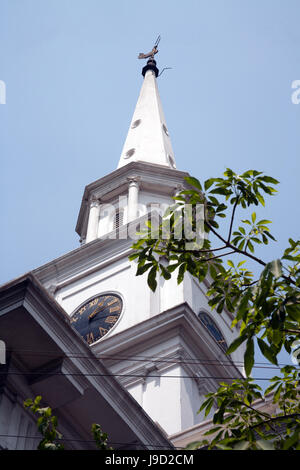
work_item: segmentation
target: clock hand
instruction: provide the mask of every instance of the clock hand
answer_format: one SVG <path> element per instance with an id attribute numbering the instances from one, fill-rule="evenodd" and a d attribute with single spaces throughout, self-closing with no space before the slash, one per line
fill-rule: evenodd
<path id="1" fill-rule="evenodd" d="M 88 316 L 89 320 L 90 320 L 96 316 L 97 313 L 98 315 L 98 313 L 106 308 L 105 304 L 104 306 L 100 306 L 98 309 L 98 307 Z"/>

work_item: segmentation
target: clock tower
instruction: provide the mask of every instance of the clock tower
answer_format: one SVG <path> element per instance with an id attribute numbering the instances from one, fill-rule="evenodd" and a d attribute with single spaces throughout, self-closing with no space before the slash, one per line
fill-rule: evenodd
<path id="1" fill-rule="evenodd" d="M 210 279 L 200 283 L 187 273 L 182 283 L 178 286 L 175 278 L 168 281 L 161 279 L 154 294 L 149 288 L 144 276 L 136 276 L 136 263 L 128 261 L 136 231 L 149 216 L 150 211 L 160 214 L 173 202 L 172 196 L 185 187 L 184 178 L 189 174 L 177 168 L 174 153 L 157 86 L 158 70 L 153 50 L 142 70 L 142 86 L 117 167 L 114 171 L 87 185 L 84 191 L 76 227 L 80 240 L 80 247 L 35 270 L 34 274 L 67 313 L 75 330 L 151 417 L 169 436 L 178 435 L 201 426 L 203 415 L 197 413 L 204 395 L 217 388 L 219 381 L 241 376 L 243 372 L 236 364 L 242 364 L 242 354 L 239 349 L 230 357 L 225 355 L 226 346 L 239 334 L 236 328 L 231 329 L 232 316 L 225 308 L 221 315 L 210 311 L 206 295 Z"/>

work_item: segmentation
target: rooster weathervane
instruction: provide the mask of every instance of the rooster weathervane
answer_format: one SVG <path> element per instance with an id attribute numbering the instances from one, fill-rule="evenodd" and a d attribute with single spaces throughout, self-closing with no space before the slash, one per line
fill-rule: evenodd
<path id="1" fill-rule="evenodd" d="M 157 47 L 159 43 L 161 38 L 159 34 L 158 38 L 157 38 L 153 48 L 149 53 L 143 54 L 145 53 L 141 53 L 138 55 L 138 59 L 145 59 L 150 58 L 154 59 L 154 55 L 157 54 L 158 50 Z"/>

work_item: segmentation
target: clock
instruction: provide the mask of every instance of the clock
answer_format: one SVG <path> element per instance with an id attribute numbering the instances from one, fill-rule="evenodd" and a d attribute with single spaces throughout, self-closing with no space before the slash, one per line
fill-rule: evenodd
<path id="1" fill-rule="evenodd" d="M 116 324 L 121 314 L 123 305 L 121 297 L 115 294 L 108 294 L 102 295 L 98 295 L 89 300 L 78 308 L 73 314 L 70 319 L 72 325 L 80 334 L 85 341 L 89 344 L 91 344 L 97 341 L 107 334 L 110 329 Z"/>
<path id="2" fill-rule="evenodd" d="M 198 319 L 199 318 L 201 322 L 213 337 L 215 340 L 219 345 L 223 351 L 224 352 L 228 351 L 227 350 L 227 345 L 223 335 L 215 323 L 206 312 L 202 311 L 200 311 L 198 315 Z"/>

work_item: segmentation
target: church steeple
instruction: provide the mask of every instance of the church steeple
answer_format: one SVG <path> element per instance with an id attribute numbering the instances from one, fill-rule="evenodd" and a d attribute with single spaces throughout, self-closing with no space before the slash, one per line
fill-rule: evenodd
<path id="1" fill-rule="evenodd" d="M 121 155 L 118 166 L 119 168 L 131 162 L 136 161 L 157 164 L 172 168 L 176 168 L 175 160 L 170 138 L 165 119 L 160 98 L 156 79 L 160 70 L 156 67 L 156 62 L 153 57 L 157 50 L 155 46 L 150 54 L 140 54 L 139 58 L 144 58 L 151 57 L 141 71 L 144 79 L 140 93 Z"/>

